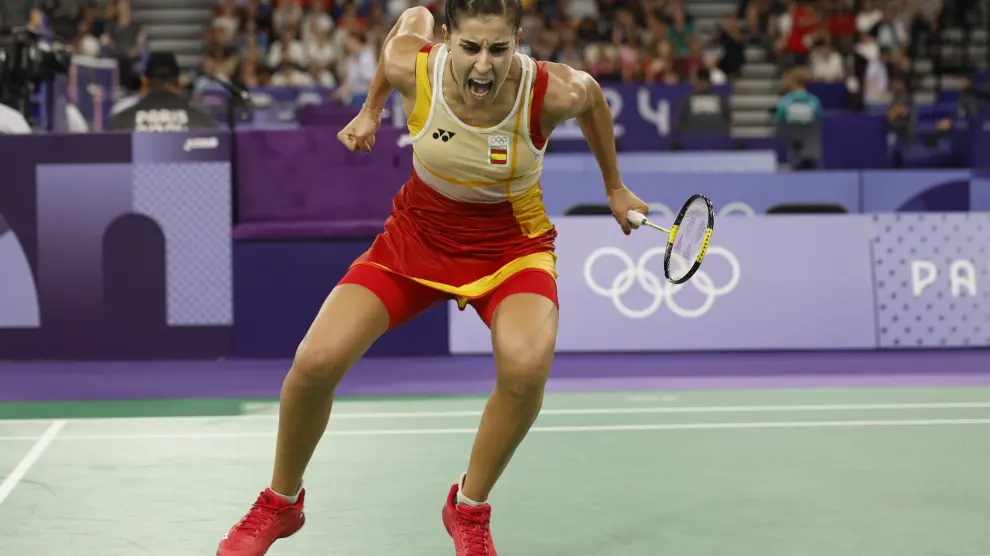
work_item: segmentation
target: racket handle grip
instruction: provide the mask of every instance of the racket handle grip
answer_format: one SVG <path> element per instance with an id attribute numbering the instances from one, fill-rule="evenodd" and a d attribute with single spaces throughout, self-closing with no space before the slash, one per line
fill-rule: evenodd
<path id="1" fill-rule="evenodd" d="M 645 215 L 637 211 L 633 210 L 629 210 L 626 215 L 628 221 L 633 228 L 637 228 L 641 226 L 647 219 Z"/>

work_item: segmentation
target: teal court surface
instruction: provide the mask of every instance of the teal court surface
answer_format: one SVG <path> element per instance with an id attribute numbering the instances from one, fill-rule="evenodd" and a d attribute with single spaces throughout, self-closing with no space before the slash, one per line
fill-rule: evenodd
<path id="1" fill-rule="evenodd" d="M 493 527 L 500 555 L 673 556 L 982 556 L 990 554 L 990 387 L 949 388 L 902 388 L 664 391 L 549 393 L 541 417 L 493 494 Z M 268 400 L 191 400 L 187 401 L 0 403 L 0 478 L 0 553 L 4 556 L 101 555 L 212 555 L 225 530 L 240 518 L 269 480 L 277 423 L 275 402 Z M 329 429 L 306 476 L 308 523 L 298 535 L 276 543 L 270 555 L 430 556 L 454 553 L 439 517 L 445 494 L 466 464 L 484 396 L 339 400 Z M 156 417 L 169 412 L 194 415 Z"/>

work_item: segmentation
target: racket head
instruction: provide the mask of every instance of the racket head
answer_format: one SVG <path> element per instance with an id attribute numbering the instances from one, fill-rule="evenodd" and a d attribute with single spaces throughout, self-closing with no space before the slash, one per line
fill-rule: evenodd
<path id="1" fill-rule="evenodd" d="M 714 228 L 715 214 L 711 200 L 702 194 L 695 194 L 688 199 L 677 214 L 668 237 L 664 259 L 664 272 L 668 281 L 675 284 L 686 283 L 699 269 L 709 246 L 710 239 Z"/>

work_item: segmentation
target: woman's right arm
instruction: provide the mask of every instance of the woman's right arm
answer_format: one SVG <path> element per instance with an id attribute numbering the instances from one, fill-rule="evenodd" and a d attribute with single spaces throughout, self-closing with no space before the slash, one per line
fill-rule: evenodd
<path id="1" fill-rule="evenodd" d="M 377 70 L 369 88 L 368 96 L 363 108 L 378 117 L 382 112 L 393 90 L 398 90 L 405 96 L 413 96 L 415 89 L 415 61 L 417 53 L 433 36 L 435 22 L 432 13 L 425 7 L 420 6 L 407 9 L 403 12 L 383 43 Z"/>

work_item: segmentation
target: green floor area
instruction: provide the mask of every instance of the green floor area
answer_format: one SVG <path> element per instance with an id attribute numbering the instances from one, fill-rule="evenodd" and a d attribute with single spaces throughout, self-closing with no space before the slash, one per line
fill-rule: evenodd
<path id="1" fill-rule="evenodd" d="M 990 388 L 567 393 L 548 394 L 545 410 L 493 494 L 493 526 L 500 555 L 618 556 L 989 556 L 990 530 L 986 525 L 990 498 Z M 153 402 L 0 405 L 6 420 L 0 422 L 0 478 L 20 467 L 24 477 L 0 482 L 0 549 L 2 556 L 49 556 L 53 554 L 147 555 L 212 555 L 221 536 L 245 511 L 270 478 L 276 423 L 274 400 Z M 445 493 L 464 468 L 484 398 L 342 399 L 306 477 L 308 525 L 295 537 L 276 543 L 271 555 L 372 556 L 431 556 L 454 553 L 438 516 Z M 55 429 L 58 433 L 38 451 L 38 439 Z"/>

